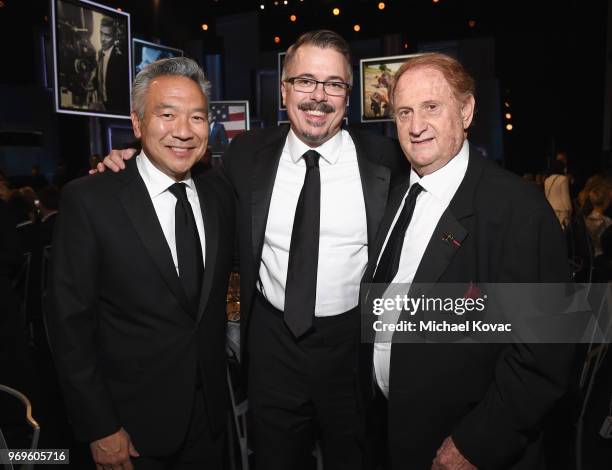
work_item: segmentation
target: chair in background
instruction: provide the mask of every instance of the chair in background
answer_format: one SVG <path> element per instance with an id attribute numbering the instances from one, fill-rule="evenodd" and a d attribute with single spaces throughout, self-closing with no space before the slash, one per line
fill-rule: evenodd
<path id="1" fill-rule="evenodd" d="M 32 416 L 32 408 L 30 400 L 21 392 L 5 385 L 0 384 L 0 392 L 4 392 L 20 401 L 25 410 L 25 421 L 32 430 L 32 434 L 30 439 L 29 450 L 35 450 L 38 448 L 38 444 L 40 432 L 40 426 Z M 0 428 L 0 446 L 6 450 L 8 446 L 3 432 Z M 27 464 L 20 467 L 21 470 L 30 470 L 33 468 L 33 464 Z M 5 464 L 5 468 L 12 470 L 13 468 L 12 464 Z M 13 443 L 11 447 L 15 448 L 15 443 Z"/>
<path id="2" fill-rule="evenodd" d="M 26 318 L 28 297 L 29 291 L 30 271 L 32 255 L 30 251 L 23 254 L 23 261 L 12 281 L 12 287 L 15 292 L 17 292 L 20 298 L 20 313 L 22 318 Z M 27 328 L 31 328 L 29 324 Z"/>

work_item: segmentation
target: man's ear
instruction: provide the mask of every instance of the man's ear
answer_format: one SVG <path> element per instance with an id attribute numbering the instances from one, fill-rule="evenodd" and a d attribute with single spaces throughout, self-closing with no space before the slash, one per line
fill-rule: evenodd
<path id="1" fill-rule="evenodd" d="M 286 83 L 283 81 L 281 81 L 280 86 L 281 86 L 281 90 L 282 106 L 285 107 L 286 107 L 286 94 L 287 92 L 286 87 Z"/>
<path id="2" fill-rule="evenodd" d="M 142 134 L 141 133 L 140 123 L 141 124 L 139 117 L 133 110 L 131 113 L 131 120 L 134 134 L 137 139 L 140 139 Z"/>
<path id="3" fill-rule="evenodd" d="M 475 99 L 473 95 L 469 95 L 467 99 L 464 102 L 461 109 L 462 118 L 464 130 L 467 130 L 472 122 L 475 108 Z"/>

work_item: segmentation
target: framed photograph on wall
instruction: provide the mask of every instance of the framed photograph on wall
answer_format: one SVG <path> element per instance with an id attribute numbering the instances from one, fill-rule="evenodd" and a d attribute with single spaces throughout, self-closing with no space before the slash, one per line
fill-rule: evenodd
<path id="1" fill-rule="evenodd" d="M 130 14 L 86 0 L 52 0 L 52 17 L 55 107 L 57 112 L 95 116 L 129 118 L 131 81 Z"/>
<path id="2" fill-rule="evenodd" d="M 364 59 L 360 60 L 361 112 L 361 122 L 371 122 L 392 121 L 389 102 L 389 88 L 393 75 L 408 58 L 417 56 L 420 54 L 412 54 L 408 55 L 394 56 Z"/>
<path id="3" fill-rule="evenodd" d="M 167 58 L 180 56 L 184 55 L 182 50 L 145 41 L 137 38 L 132 38 L 132 45 L 133 71 L 134 76 L 147 65 L 157 60 Z"/>
<path id="4" fill-rule="evenodd" d="M 222 155 L 234 137 L 243 132 L 249 130 L 249 101 L 211 101 L 209 106 L 210 110 L 209 119 L 209 133 L 208 146 L 214 157 Z"/>
<path id="5" fill-rule="evenodd" d="M 118 122 L 116 121 L 109 124 L 106 129 L 106 151 L 109 152 L 113 149 L 133 148 L 137 142 L 137 138 L 135 137 L 131 123 L 124 121 Z"/>

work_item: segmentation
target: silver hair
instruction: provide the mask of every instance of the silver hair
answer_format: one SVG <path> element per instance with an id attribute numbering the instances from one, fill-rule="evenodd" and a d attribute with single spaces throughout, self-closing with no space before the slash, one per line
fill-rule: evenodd
<path id="1" fill-rule="evenodd" d="M 145 100 L 145 96 L 149 88 L 151 81 L 160 76 L 181 76 L 186 77 L 194 81 L 201 89 L 206 99 L 206 105 L 208 106 L 210 99 L 211 84 L 206 77 L 203 71 L 195 61 L 186 57 L 173 57 L 159 60 L 149 64 L 138 73 L 135 78 L 132 89 L 132 111 L 136 113 L 139 119 L 143 119 L 144 115 Z"/>

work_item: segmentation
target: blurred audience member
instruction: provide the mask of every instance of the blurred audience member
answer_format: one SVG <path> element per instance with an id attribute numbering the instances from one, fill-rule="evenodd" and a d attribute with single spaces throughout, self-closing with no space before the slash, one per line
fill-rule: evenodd
<path id="1" fill-rule="evenodd" d="M 40 171 L 40 165 L 33 165 L 31 171 L 30 186 L 35 190 L 41 189 L 49 184 L 46 178 Z"/>
<path id="2" fill-rule="evenodd" d="M 0 322 L 0 369 L 3 373 L 3 382 L 12 383 L 12 371 L 15 367 L 14 363 L 16 351 L 21 348 L 16 347 L 22 344 L 23 327 L 25 322 L 20 313 L 18 294 L 12 289 L 12 283 L 23 260 L 14 218 L 6 203 L 0 199 Z M 8 373 L 8 377 L 4 376 Z"/>
<path id="3" fill-rule="evenodd" d="M 593 188 L 602 183 L 603 179 L 603 176 L 599 174 L 596 174 L 589 177 L 586 182 L 583 188 L 579 193 L 577 197 L 577 203 L 578 207 L 583 215 L 587 215 L 591 212 L 592 208 L 589 199 L 589 193 Z"/>
<path id="4" fill-rule="evenodd" d="M 589 200 L 592 207 L 592 211 L 585 219 L 585 223 L 593 244 L 595 257 L 602 254 L 601 240 L 600 239 L 602 234 L 612 223 L 612 219 L 604 214 L 610 204 L 610 185 L 608 181 L 604 181 L 592 189 L 589 193 Z"/>
<path id="5" fill-rule="evenodd" d="M 4 175 L 0 173 L 0 199 L 6 202 L 6 200 L 7 202 L 11 192 L 10 187 L 8 181 Z"/>
<path id="6" fill-rule="evenodd" d="M 611 281 L 612 281 L 612 226 L 610 226 L 604 230 L 600 237 L 601 254 L 596 257 L 594 265 L 594 274 L 593 281 L 605 283 Z"/>
<path id="7" fill-rule="evenodd" d="M 40 222 L 40 237 L 42 248 L 51 244 L 52 235 L 59 204 L 59 190 L 54 186 L 47 186 L 38 192 L 39 199 L 39 203 L 38 205 L 41 217 Z"/>
<path id="8" fill-rule="evenodd" d="M 58 160 L 55 173 L 53 179 L 53 185 L 59 188 L 63 187 L 68 181 L 67 170 L 65 162 Z"/>
<path id="9" fill-rule="evenodd" d="M 9 211 L 16 224 L 16 227 L 23 253 L 33 252 L 38 245 L 38 227 L 36 223 L 36 218 L 37 210 L 33 199 L 29 191 L 13 190 L 7 202 Z"/>
<path id="10" fill-rule="evenodd" d="M 544 182 L 544 189 L 546 198 L 554 210 L 562 228 L 566 228 L 570 221 L 572 210 L 572 206 L 569 189 L 569 179 L 564 173 L 564 169 L 563 162 L 559 160 L 554 160 L 551 164 L 549 171 L 549 175 Z"/>

